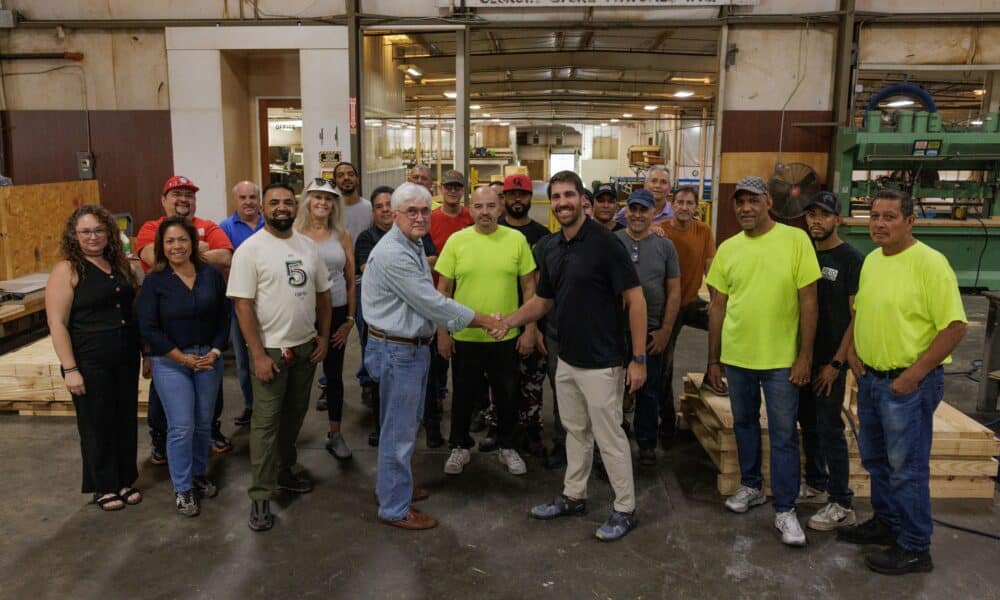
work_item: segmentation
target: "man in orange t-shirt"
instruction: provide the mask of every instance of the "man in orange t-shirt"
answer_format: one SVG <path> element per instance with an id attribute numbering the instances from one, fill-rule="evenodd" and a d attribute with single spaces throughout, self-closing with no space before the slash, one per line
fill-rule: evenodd
<path id="1" fill-rule="evenodd" d="M 698 191 L 692 186 L 683 186 L 674 191 L 672 199 L 673 216 L 669 219 L 656 224 L 674 244 L 679 258 L 681 294 L 680 308 L 664 353 L 663 368 L 660 380 L 661 390 L 661 421 L 659 433 L 661 444 L 667 447 L 671 444 L 675 429 L 675 413 L 672 380 L 674 351 L 681 328 L 686 325 L 708 331 L 707 302 L 699 298 L 698 293 L 715 253 L 716 248 L 711 229 L 707 224 L 694 219 L 698 205 Z"/>

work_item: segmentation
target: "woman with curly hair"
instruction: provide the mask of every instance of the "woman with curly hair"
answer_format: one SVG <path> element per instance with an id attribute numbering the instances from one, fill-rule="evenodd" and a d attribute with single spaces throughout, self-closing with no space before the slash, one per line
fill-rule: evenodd
<path id="1" fill-rule="evenodd" d="M 48 324 L 54 348 L 60 362 L 66 386 L 73 398 L 80 437 L 83 466 L 82 492 L 93 494 L 94 501 L 102 510 L 113 511 L 142 502 L 142 494 L 133 485 L 138 476 L 136 461 L 137 439 L 137 402 L 140 361 L 139 337 L 133 310 L 137 281 L 124 252 L 118 228 L 111 214 L 99 205 L 83 205 L 68 218 L 61 240 L 61 260 L 53 267 L 44 293 Z"/>

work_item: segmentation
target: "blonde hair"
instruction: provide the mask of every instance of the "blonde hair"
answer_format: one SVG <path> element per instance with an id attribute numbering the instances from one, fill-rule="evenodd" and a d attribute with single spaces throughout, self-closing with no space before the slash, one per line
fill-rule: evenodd
<path id="1" fill-rule="evenodd" d="M 340 238 L 345 234 L 346 228 L 343 223 L 343 214 L 341 201 L 338 195 L 333 195 L 332 208 L 324 224 L 325 228 Z M 315 195 L 320 193 L 329 194 L 329 192 L 315 191 L 303 193 L 303 205 L 299 211 L 294 224 L 296 230 L 300 232 L 304 232 L 308 229 L 312 222 L 311 209 L 312 202 Z"/>

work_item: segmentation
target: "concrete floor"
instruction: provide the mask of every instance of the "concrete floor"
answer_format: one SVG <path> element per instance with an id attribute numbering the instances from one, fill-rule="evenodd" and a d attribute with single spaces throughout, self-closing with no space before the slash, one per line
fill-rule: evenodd
<path id="1" fill-rule="evenodd" d="M 365 442 L 371 424 L 353 377 L 346 377 L 348 392 L 345 432 L 356 453 L 353 461 L 338 463 L 324 451 L 325 415 L 311 411 L 300 437 L 300 459 L 316 482 L 315 492 L 298 498 L 284 497 L 276 503 L 277 523 L 271 532 L 256 535 L 247 528 L 248 440 L 245 430 L 233 433 L 235 452 L 212 460 L 210 473 L 222 488 L 219 497 L 204 502 L 202 516 L 188 520 L 175 514 L 167 468 L 150 466 L 144 423 L 140 424 L 141 477 L 138 484 L 147 494 L 142 504 L 116 513 L 102 514 L 79 493 L 79 441 L 73 418 L 0 416 L 0 454 L 6 458 L 9 480 L 0 512 L 0 598 L 176 598 L 276 598 L 316 596 L 354 598 L 581 598 L 832 597 L 873 598 L 892 592 L 903 598 L 1000 598 L 999 544 L 993 540 L 939 527 L 933 545 L 935 572 L 892 579 L 868 572 L 859 548 L 835 542 L 833 534 L 810 533 L 807 549 L 789 549 L 779 542 L 772 527 L 773 512 L 768 505 L 741 516 L 726 512 L 716 491 L 714 466 L 690 435 L 683 435 L 656 468 L 636 468 L 639 528 L 621 542 L 604 545 L 592 536 L 611 508 L 609 486 L 595 478 L 591 486 L 591 512 L 586 517 L 540 522 L 528 518 L 528 507 L 560 492 L 562 473 L 545 471 L 536 459 L 528 459 L 529 474 L 518 478 L 505 474 L 494 455 L 475 454 L 464 475 L 449 479 L 441 471 L 447 450 L 426 450 L 422 437 L 415 461 L 416 480 L 432 492 L 421 508 L 442 520 L 438 529 L 413 534 L 378 524 L 372 495 L 376 454 Z M 935 501 L 935 517 L 1000 534 L 1000 503 L 993 501 Z M 952 368 L 964 367 L 981 353 L 985 302 L 971 297 L 965 300 L 973 324 Z M 704 368 L 705 333 L 685 329 L 678 354 L 679 373 Z M 976 384 L 961 376 L 947 377 L 947 399 L 969 412 L 974 408 Z M 239 408 L 237 387 L 230 368 L 225 380 L 227 433 Z M 354 337 L 345 372 L 353 373 L 359 358 Z M 857 507 L 863 519 L 871 513 L 868 502 L 860 500 Z M 802 508 L 803 522 L 814 509 Z"/>

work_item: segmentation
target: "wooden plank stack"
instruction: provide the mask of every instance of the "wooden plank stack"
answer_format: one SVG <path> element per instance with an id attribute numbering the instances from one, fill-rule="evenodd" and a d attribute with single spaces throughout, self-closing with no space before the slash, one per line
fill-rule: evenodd
<path id="1" fill-rule="evenodd" d="M 61 375 L 59 362 L 52 345 L 51 337 L 46 337 L 0 357 L 0 411 L 12 411 L 29 416 L 74 416 L 75 412 L 71 397 L 65 386 Z M 149 381 L 140 377 L 139 382 L 139 416 L 146 416 L 148 399 Z"/>
<path id="2" fill-rule="evenodd" d="M 942 402 L 934 416 L 934 430 L 930 466 L 931 477 L 930 486 L 932 498 L 993 498 L 998 465 L 995 456 L 1000 455 L 1000 442 L 990 430 L 965 415 L 946 402 Z M 684 379 L 684 392 L 680 410 L 697 439 L 719 470 L 716 487 L 721 495 L 732 495 L 740 485 L 740 470 L 729 397 L 721 397 L 701 388 L 702 374 L 690 373 Z M 857 444 L 848 425 L 847 437 L 851 472 L 850 483 L 856 496 L 870 497 L 869 474 L 863 469 Z M 766 407 L 761 403 L 762 467 L 766 492 L 770 495 L 769 452 Z M 856 389 L 850 376 L 848 390 L 845 396 L 845 405 L 852 416 L 853 426 L 857 430 Z"/>

